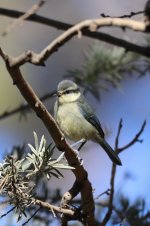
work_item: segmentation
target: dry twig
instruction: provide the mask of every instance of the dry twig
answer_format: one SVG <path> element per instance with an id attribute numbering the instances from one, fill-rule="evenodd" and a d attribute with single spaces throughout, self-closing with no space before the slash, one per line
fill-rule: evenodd
<path id="1" fill-rule="evenodd" d="M 148 57 L 150 57 L 150 50 L 148 46 L 141 46 L 136 44 L 129 41 L 124 40 L 102 32 L 95 32 L 85 29 L 81 31 L 83 32 L 82 33 L 80 32 L 83 36 L 87 36 L 88 37 L 106 42 L 116 46 L 125 48 L 126 51 L 131 51 L 142 55 Z M 66 30 L 74 26 L 74 25 L 66 23 L 61 22 L 56 20 L 33 14 L 26 19 L 33 22 L 35 22 L 40 23 L 44 25 L 51 26 L 61 30 Z M 24 12 L 2 8 L 0 8 L 0 15 L 3 15 L 15 18 L 20 17 L 20 16 L 24 15 Z"/>
<path id="2" fill-rule="evenodd" d="M 30 16 L 34 14 L 45 4 L 47 0 L 40 0 L 39 3 L 35 4 L 26 12 L 18 18 L 14 20 L 13 21 L 2 33 L 2 36 L 5 36 L 17 26 L 20 25 L 22 25 L 24 20 L 27 20 Z"/>
<path id="3" fill-rule="evenodd" d="M 143 11 L 140 11 L 136 12 L 132 12 L 129 14 L 127 14 L 119 16 L 114 16 L 106 15 L 103 13 L 100 14 L 101 16 L 105 18 L 109 17 L 118 18 L 130 18 L 137 15 L 142 14 L 145 12 Z"/>
<path id="4" fill-rule="evenodd" d="M 16 210 L 16 207 L 13 207 L 4 214 L 0 216 L 0 218 L 2 218 L 6 216 L 10 213 L 14 211 L 15 208 Z"/>
<path id="5" fill-rule="evenodd" d="M 101 226 L 105 226 L 109 220 L 112 214 L 113 208 L 114 191 L 114 185 L 115 181 L 116 169 L 117 166 L 114 164 L 112 164 L 111 174 L 110 183 L 110 192 L 108 210 L 101 224 L 99 225 Z M 119 122 L 117 134 L 115 144 L 115 152 L 118 154 L 127 149 L 133 145 L 137 142 L 139 142 L 139 138 L 140 136 L 143 132 L 146 125 L 146 121 L 145 120 L 141 127 L 141 128 L 134 138 L 129 142 L 130 143 L 126 145 L 122 148 L 120 148 L 118 147 L 119 139 L 120 135 L 123 124 L 122 123 L 122 118 Z"/>
<path id="6" fill-rule="evenodd" d="M 32 64 L 44 66 L 45 65 L 45 61 L 51 56 L 51 54 L 58 50 L 59 47 L 63 45 L 74 36 L 78 34 L 79 30 L 81 32 L 82 30 L 87 29 L 92 30 L 90 31 L 95 31 L 99 28 L 105 26 L 114 26 L 128 28 L 132 29 L 132 30 L 144 32 L 146 31 L 146 28 L 145 23 L 141 22 L 136 22 L 138 21 L 128 19 L 112 18 L 102 18 L 100 19 L 86 20 L 77 24 L 66 31 L 53 41 L 38 54 L 34 52 L 29 50 L 17 57 L 7 57 L 7 63 L 10 67 L 14 67 L 18 66 L 18 67 L 28 62 L 32 63 Z M 1 50 L 1 55 L 6 61 L 6 55 L 3 50 L 2 52 Z"/>
<path id="7" fill-rule="evenodd" d="M 135 136 L 129 143 L 122 147 L 117 149 L 117 153 L 119 154 L 120 153 L 126 149 L 127 149 L 133 145 L 137 142 L 143 143 L 141 142 L 144 140 L 139 139 L 140 136 L 143 132 L 146 125 L 146 120 L 145 120 L 142 125 L 141 129 L 140 130 Z"/>
<path id="8" fill-rule="evenodd" d="M 0 115 L 0 120 L 6 119 L 6 118 L 14 115 L 18 113 L 24 114 L 23 113 L 30 109 L 30 107 L 28 103 L 26 104 L 25 104 L 13 109 L 14 110 L 6 111 Z M 49 92 L 51 93 L 46 94 L 41 97 L 40 98 L 41 101 L 45 101 L 50 98 L 54 95 L 55 91 L 53 92 Z"/>

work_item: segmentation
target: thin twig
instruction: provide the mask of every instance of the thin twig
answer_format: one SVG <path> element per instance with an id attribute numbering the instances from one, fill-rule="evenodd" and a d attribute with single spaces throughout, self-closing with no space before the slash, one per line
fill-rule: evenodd
<path id="1" fill-rule="evenodd" d="M 136 12 L 132 12 L 129 14 L 118 16 L 113 16 L 107 15 L 103 13 L 99 14 L 104 18 L 110 17 L 117 18 L 130 18 L 137 15 L 142 14 L 145 12 L 143 11 L 140 11 Z"/>
<path id="2" fill-rule="evenodd" d="M 111 171 L 110 186 L 110 192 L 109 201 L 108 210 L 101 224 L 99 225 L 101 226 L 105 226 L 109 220 L 111 216 L 113 208 L 113 204 L 114 192 L 114 184 L 115 180 L 116 168 L 116 163 L 115 165 L 113 162 Z M 122 119 L 120 119 L 118 126 L 117 135 L 116 134 L 115 148 L 115 152 L 118 148 L 118 141 L 122 126 Z"/>
<path id="3" fill-rule="evenodd" d="M 32 109 L 31 108 L 29 104 L 25 104 L 20 106 L 16 108 L 13 108 L 15 109 L 8 111 L 3 112 L 5 113 L 0 114 L 0 120 L 5 119 L 8 117 L 9 117 L 21 112 L 22 113 L 28 110 L 28 109 Z M 54 91 L 52 92 L 51 92 L 42 96 L 40 99 L 41 101 L 45 101 L 50 98 L 53 97 L 54 93 L 55 95 L 55 91 Z"/>
<path id="4" fill-rule="evenodd" d="M 73 217 L 75 214 L 74 210 L 70 209 L 63 208 L 58 206 L 53 205 L 43 201 L 33 198 L 33 203 L 39 206 L 47 209 L 52 212 L 52 210 L 57 212 L 60 213 L 66 214 L 69 215 Z"/>
<path id="5" fill-rule="evenodd" d="M 37 213 L 41 208 L 40 206 L 34 213 L 35 214 L 31 214 L 33 215 L 26 221 L 21 225 L 24 226 L 28 223 L 29 223 L 29 222 Z"/>
<path id="6" fill-rule="evenodd" d="M 4 36 L 8 35 L 9 32 L 13 30 L 16 26 L 21 25 L 22 25 L 24 20 L 27 20 L 30 16 L 34 14 L 45 4 L 47 0 L 40 0 L 39 3 L 34 4 L 30 9 L 18 18 L 14 20 L 13 21 L 7 28 L 6 26 L 6 29 L 2 32 L 2 36 Z"/>
<path id="7" fill-rule="evenodd" d="M 119 138 L 123 124 L 122 126 L 122 117 L 119 122 L 118 130 L 117 135 L 115 141 L 115 148 L 118 147 L 119 142 Z"/>
<path id="8" fill-rule="evenodd" d="M 114 184 L 115 182 L 116 168 L 117 167 L 113 162 L 112 166 L 110 182 L 110 196 L 109 201 L 108 210 L 101 224 L 99 225 L 101 226 L 105 226 L 109 220 L 112 214 L 113 208 L 114 191 Z M 118 148 L 119 140 L 120 133 L 122 128 L 122 119 L 120 119 L 117 132 L 115 143 L 115 152 L 118 154 L 131 146 L 135 144 L 135 142 L 139 141 L 139 137 L 142 133 L 143 132 L 146 125 L 146 121 L 144 121 L 140 130 L 129 144 L 126 145 L 122 148 Z"/>
<path id="9" fill-rule="evenodd" d="M 15 209 L 16 209 L 16 206 L 12 208 L 4 214 L 0 216 L 0 218 L 2 218 L 6 216 L 10 213 Z"/>
<path id="10" fill-rule="evenodd" d="M 111 172 L 110 187 L 110 194 L 109 199 L 108 210 L 102 222 L 101 224 L 100 222 L 100 226 L 106 226 L 106 225 L 110 218 L 112 213 L 113 207 L 114 190 L 115 175 L 116 173 L 116 166 L 113 162 Z"/>
<path id="11" fill-rule="evenodd" d="M 131 141 L 126 145 L 122 147 L 117 149 L 117 153 L 120 153 L 126 149 L 127 149 L 133 145 L 134 145 L 134 143 L 138 142 L 142 143 L 143 140 L 139 139 L 140 136 L 143 132 L 145 128 L 146 124 L 146 120 L 145 120 L 142 125 L 140 130 L 139 131 Z"/>
<path id="12" fill-rule="evenodd" d="M 107 190 L 98 195 L 94 200 L 97 200 L 98 199 L 105 194 L 109 196 L 110 195 L 110 191 L 112 190 L 108 189 Z"/>

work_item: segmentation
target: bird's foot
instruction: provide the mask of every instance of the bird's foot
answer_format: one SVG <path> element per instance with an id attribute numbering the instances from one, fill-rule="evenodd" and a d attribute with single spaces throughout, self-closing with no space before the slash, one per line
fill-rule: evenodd
<path id="1" fill-rule="evenodd" d="M 79 145 L 78 151 L 80 151 L 82 147 L 83 147 L 86 142 L 86 140 L 84 139 L 82 139 L 71 145 L 72 149 L 73 148 L 78 145 L 80 144 L 80 147 Z"/>
<path id="2" fill-rule="evenodd" d="M 73 148 L 73 151 L 76 156 L 76 157 L 79 161 L 81 166 L 83 165 L 83 159 L 81 157 L 80 159 L 79 152 L 78 150 Z M 75 167 L 77 166 L 72 165 Z"/>

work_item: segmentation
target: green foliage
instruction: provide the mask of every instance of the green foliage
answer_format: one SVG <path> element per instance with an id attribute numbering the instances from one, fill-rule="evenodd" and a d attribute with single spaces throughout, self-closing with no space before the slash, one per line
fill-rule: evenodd
<path id="1" fill-rule="evenodd" d="M 64 152 L 57 158 L 59 159 L 53 159 L 52 157 L 55 146 L 53 148 L 51 143 L 48 147 L 46 144 L 46 140 L 43 135 L 39 144 L 38 138 L 36 133 L 34 132 L 35 147 L 34 147 L 30 144 L 27 145 L 30 147 L 32 154 L 28 153 L 26 159 L 27 159 L 27 163 L 24 165 L 22 166 L 26 169 L 28 167 L 32 166 L 32 169 L 28 170 L 29 174 L 28 172 L 27 177 L 29 177 L 35 175 L 36 173 L 40 174 L 42 173 L 46 175 L 48 179 L 52 176 L 54 176 L 58 178 L 63 177 L 63 176 L 58 169 L 72 169 L 74 168 L 66 164 L 60 163 L 63 159 L 64 157 Z"/>
<path id="2" fill-rule="evenodd" d="M 105 45 L 95 45 L 91 50 L 91 51 L 85 54 L 85 62 L 80 71 L 79 69 L 73 70 L 69 70 L 65 76 L 68 77 L 72 77 L 75 81 L 75 82 L 83 87 L 87 90 L 91 92 L 97 99 L 100 97 L 100 91 L 104 90 L 108 90 L 110 85 L 119 89 L 121 81 L 122 81 L 130 75 L 136 74 L 139 76 L 145 74 L 146 70 L 149 70 L 148 63 L 146 59 L 134 53 L 127 52 L 122 48 L 115 47 L 109 48 Z"/>
<path id="3" fill-rule="evenodd" d="M 18 213 L 18 221 L 21 219 L 22 215 L 26 216 L 26 209 L 32 205 L 34 201 L 33 197 L 35 196 L 35 191 L 38 192 L 38 187 L 36 182 L 37 178 L 40 174 L 40 184 L 43 176 L 47 175 L 45 176 L 49 179 L 53 176 L 57 178 L 63 177 L 62 172 L 61 174 L 60 169 L 75 169 L 72 167 L 68 166 L 66 162 L 64 164 L 62 161 L 64 158 L 64 152 L 56 159 L 53 158 L 53 154 L 54 148 L 51 143 L 48 147 L 46 144 L 46 140 L 43 135 L 39 143 L 37 135 L 34 131 L 35 148 L 30 143 L 29 146 L 32 152 L 27 154 L 25 158 L 18 159 L 13 156 L 15 155 L 8 156 L 4 159 L 2 163 L 0 163 L 0 192 L 1 196 L 9 200 L 9 203 L 14 206 L 14 210 Z"/>

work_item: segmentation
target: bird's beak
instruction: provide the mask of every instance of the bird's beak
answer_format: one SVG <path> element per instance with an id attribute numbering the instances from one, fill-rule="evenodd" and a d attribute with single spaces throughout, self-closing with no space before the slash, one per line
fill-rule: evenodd
<path id="1" fill-rule="evenodd" d="M 59 97 L 63 94 L 62 93 L 58 91 L 54 93 L 53 96 L 56 97 L 56 96 Z"/>
<path id="2" fill-rule="evenodd" d="M 61 91 L 57 91 L 57 95 L 59 98 L 62 94 L 62 92 Z"/>

